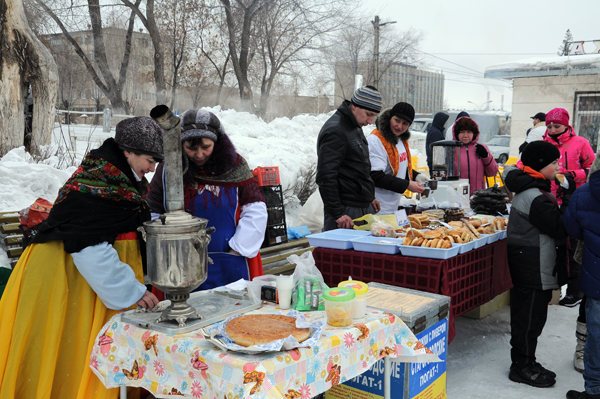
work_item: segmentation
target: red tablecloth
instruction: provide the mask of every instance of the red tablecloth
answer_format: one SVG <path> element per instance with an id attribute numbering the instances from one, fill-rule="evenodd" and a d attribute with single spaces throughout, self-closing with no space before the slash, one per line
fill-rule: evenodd
<path id="1" fill-rule="evenodd" d="M 368 282 L 376 282 L 450 296 L 451 300 L 449 323 L 449 343 L 455 337 L 454 318 L 489 301 L 512 287 L 507 258 L 505 239 L 445 260 L 412 257 L 346 250 L 339 250 L 318 247 L 312 252 L 317 266 L 323 275 L 326 285 L 335 286 L 341 281 L 347 280 L 350 275 L 352 279 Z"/>

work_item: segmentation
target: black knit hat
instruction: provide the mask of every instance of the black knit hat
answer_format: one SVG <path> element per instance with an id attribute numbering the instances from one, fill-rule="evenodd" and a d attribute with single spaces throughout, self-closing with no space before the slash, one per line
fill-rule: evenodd
<path id="1" fill-rule="evenodd" d="M 530 143 L 526 146 L 521 156 L 521 160 L 523 164 L 537 171 L 539 171 L 556 160 L 560 158 L 560 152 L 557 147 L 550 143 L 545 141 L 538 140 Z"/>
<path id="2" fill-rule="evenodd" d="M 181 117 L 181 141 L 189 140 L 197 138 L 208 138 L 214 142 L 216 142 L 225 132 L 225 131 L 219 119 L 213 113 L 203 109 L 191 109 L 184 112 Z"/>
<path id="3" fill-rule="evenodd" d="M 391 116 L 396 116 L 403 119 L 408 121 L 411 125 L 414 120 L 415 115 L 415 111 L 412 105 L 408 103 L 404 102 L 400 102 L 395 104 L 391 111 Z"/>
<path id="4" fill-rule="evenodd" d="M 351 103 L 361 108 L 374 112 L 379 113 L 382 108 L 382 99 L 380 94 L 376 88 L 372 86 L 365 86 L 356 90 L 352 96 Z"/>
<path id="5" fill-rule="evenodd" d="M 159 124 L 150 117 L 141 116 L 121 120 L 116 127 L 115 141 L 122 150 L 149 155 L 158 160 L 164 159 L 163 152 L 163 131 Z"/>

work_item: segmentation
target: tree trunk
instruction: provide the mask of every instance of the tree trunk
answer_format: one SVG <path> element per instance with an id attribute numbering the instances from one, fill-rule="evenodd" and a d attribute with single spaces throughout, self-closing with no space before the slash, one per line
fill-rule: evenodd
<path id="1" fill-rule="evenodd" d="M 57 67 L 51 54 L 41 43 L 30 29 L 25 16 L 22 0 L 0 0 L 0 94 L 0 115 L 0 156 L 12 149 L 23 145 L 25 128 L 24 107 L 29 85 L 32 86 L 33 99 L 32 146 L 34 151 L 39 145 L 50 145 L 55 111 L 55 104 L 57 97 L 58 75 Z"/>

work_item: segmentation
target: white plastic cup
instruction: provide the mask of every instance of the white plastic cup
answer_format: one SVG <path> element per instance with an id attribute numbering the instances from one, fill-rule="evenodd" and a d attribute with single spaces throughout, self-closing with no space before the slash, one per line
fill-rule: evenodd
<path id="1" fill-rule="evenodd" d="M 257 302 L 261 301 L 261 289 L 262 283 L 259 281 L 246 281 L 247 285 L 249 296 L 253 301 Z"/>
<path id="2" fill-rule="evenodd" d="M 293 288 L 293 276 L 287 276 L 281 275 L 276 277 L 276 284 L 278 295 L 279 307 L 282 309 L 289 309 L 291 305 L 292 292 Z"/>

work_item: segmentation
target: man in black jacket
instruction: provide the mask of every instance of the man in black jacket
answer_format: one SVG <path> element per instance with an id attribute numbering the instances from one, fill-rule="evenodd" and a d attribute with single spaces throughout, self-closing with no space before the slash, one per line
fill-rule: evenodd
<path id="1" fill-rule="evenodd" d="M 429 173 L 431 174 L 432 168 L 432 161 L 433 159 L 431 144 L 438 141 L 444 140 L 444 126 L 446 122 L 449 118 L 448 114 L 444 112 L 437 112 L 434 117 L 432 124 L 429 129 L 426 138 L 426 148 L 427 164 L 429 169 Z"/>
<path id="2" fill-rule="evenodd" d="M 370 166 L 368 146 L 362 127 L 373 123 L 373 119 L 382 109 L 382 99 L 377 89 L 371 86 L 366 86 L 356 90 L 350 101 L 345 100 L 334 114 L 323 126 L 319 134 L 317 144 L 318 159 L 316 180 L 324 206 L 324 231 L 340 228 L 352 228 L 354 224 L 352 220 L 369 213 L 377 213 L 380 208 L 379 203 L 375 198 L 375 185 L 370 176 Z"/>

